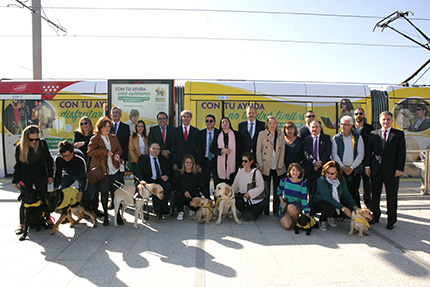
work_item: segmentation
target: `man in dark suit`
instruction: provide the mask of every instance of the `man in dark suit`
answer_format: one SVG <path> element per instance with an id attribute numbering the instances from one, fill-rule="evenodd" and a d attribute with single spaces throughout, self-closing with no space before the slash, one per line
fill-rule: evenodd
<path id="1" fill-rule="evenodd" d="M 311 200 L 315 194 L 314 184 L 321 175 L 322 170 L 322 166 L 329 161 L 332 151 L 332 143 L 329 135 L 323 134 L 321 131 L 321 124 L 318 120 L 313 120 L 310 125 L 311 131 L 311 135 L 307 136 L 304 140 L 304 153 L 303 166 L 305 171 L 305 175 L 309 196 L 309 200 Z"/>
<path id="2" fill-rule="evenodd" d="M 298 137 L 299 137 L 302 139 L 306 138 L 307 136 L 311 135 L 310 128 L 310 126 L 311 122 L 315 120 L 315 113 L 311 110 L 310 110 L 306 112 L 305 116 L 305 120 L 306 124 L 299 129 L 298 133 Z"/>
<path id="3" fill-rule="evenodd" d="M 160 147 L 157 143 L 153 143 L 149 149 L 149 154 L 141 155 L 138 159 L 135 174 L 142 184 L 150 183 L 154 183 L 159 184 L 163 187 L 164 191 L 164 198 L 162 201 L 155 196 L 152 197 L 153 202 L 154 210 L 158 219 L 162 219 L 162 214 L 169 214 L 170 212 L 168 204 L 172 189 L 172 185 L 169 181 L 170 173 L 170 169 L 167 162 L 167 158 L 160 156 Z"/>
<path id="4" fill-rule="evenodd" d="M 406 146 L 404 133 L 391 127 L 393 122 L 393 114 L 387 111 L 385 111 L 380 114 L 379 120 L 382 128 L 371 132 L 368 144 L 365 167 L 367 175 L 371 177 L 372 189 L 371 210 L 374 214 L 374 218 L 371 223 L 378 223 L 381 215 L 380 204 L 380 200 L 382 189 L 383 183 L 386 189 L 387 207 L 388 222 L 386 228 L 392 230 L 397 220 L 397 206 L 399 182 L 400 178 L 404 169 L 406 154 Z"/>
<path id="5" fill-rule="evenodd" d="M 121 163 L 125 166 L 128 159 L 128 153 L 130 133 L 130 129 L 128 125 L 120 121 L 122 114 L 121 109 L 116 106 L 111 108 L 111 114 L 112 122 L 111 133 L 116 135 L 120 144 L 121 148 L 123 152 L 121 156 Z M 120 168 L 120 181 L 124 184 L 124 168 Z"/>
<path id="6" fill-rule="evenodd" d="M 182 125 L 175 128 L 171 148 L 173 170 L 176 171 L 182 168 L 182 162 L 185 155 L 192 155 L 195 159 L 197 164 L 197 168 L 200 169 L 200 159 L 199 155 L 200 153 L 199 130 L 191 125 L 190 124 L 192 118 L 192 114 L 189 110 L 185 110 L 181 112 Z"/>
<path id="7" fill-rule="evenodd" d="M 157 143 L 161 146 L 161 154 L 168 159 L 170 158 L 170 150 L 174 131 L 175 127 L 167 125 L 168 121 L 168 115 L 164 112 L 159 112 L 157 115 L 157 119 L 158 125 L 150 128 L 149 133 L 148 140 L 148 144 Z"/>
<path id="8" fill-rule="evenodd" d="M 217 164 L 216 158 L 218 157 L 210 152 L 210 148 L 213 141 L 218 137 L 219 131 L 218 129 L 214 128 L 216 119 L 214 115 L 207 115 L 205 121 L 207 128 L 200 131 L 200 138 L 201 154 L 200 152 L 201 160 L 201 169 L 204 183 L 207 191 L 210 191 L 210 179 L 212 175 L 214 183 L 214 190 L 219 181 L 217 175 Z"/>
<path id="9" fill-rule="evenodd" d="M 248 120 L 243 122 L 239 123 L 238 130 L 241 136 L 242 140 L 242 153 L 248 152 L 252 153 L 255 157 L 257 139 L 259 132 L 265 129 L 265 123 L 256 119 L 257 114 L 254 106 L 248 106 L 246 110 L 246 115 Z"/>
<path id="10" fill-rule="evenodd" d="M 365 155 L 371 131 L 373 131 L 374 127 L 366 122 L 366 119 L 364 109 L 360 108 L 356 108 L 354 112 L 355 126 L 354 124 L 353 130 L 359 134 L 363 140 L 365 149 Z M 364 189 L 363 198 L 364 202 L 367 208 L 371 208 L 371 186 L 370 177 L 367 176 L 364 169 L 362 173 L 361 172 L 361 177 L 363 181 L 363 191 Z M 365 160 L 362 161 L 365 162 Z"/>

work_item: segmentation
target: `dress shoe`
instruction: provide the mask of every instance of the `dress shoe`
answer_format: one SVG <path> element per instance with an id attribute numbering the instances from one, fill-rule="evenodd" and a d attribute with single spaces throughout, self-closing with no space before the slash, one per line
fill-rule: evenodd
<path id="1" fill-rule="evenodd" d="M 156 214 L 156 218 L 160 220 L 163 219 L 162 214 L 162 212 L 157 212 Z"/>
<path id="2" fill-rule="evenodd" d="M 388 230 L 393 230 L 394 228 L 394 224 L 392 224 L 388 223 L 386 227 Z"/>
<path id="3" fill-rule="evenodd" d="M 24 233 L 24 228 L 23 227 L 19 227 L 19 228 L 15 230 L 15 234 L 18 235 L 20 235 Z"/>
<path id="4" fill-rule="evenodd" d="M 379 222 L 379 219 L 375 219 L 375 218 L 368 223 L 371 224 L 371 225 Z"/>
<path id="5" fill-rule="evenodd" d="M 270 214 L 271 213 L 267 210 L 265 210 L 264 213 L 264 215 L 269 216 Z"/>
<path id="6" fill-rule="evenodd" d="M 108 226 L 109 224 L 109 219 L 107 218 L 105 218 L 103 224 L 104 226 Z"/>
<path id="7" fill-rule="evenodd" d="M 170 209 L 168 207 L 166 210 L 165 208 L 162 212 L 163 215 L 170 215 L 171 213 Z"/>

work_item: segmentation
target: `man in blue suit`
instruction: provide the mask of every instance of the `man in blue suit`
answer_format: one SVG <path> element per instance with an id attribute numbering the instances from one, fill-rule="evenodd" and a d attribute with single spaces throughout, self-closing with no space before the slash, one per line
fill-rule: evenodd
<path id="1" fill-rule="evenodd" d="M 240 123 L 238 127 L 238 130 L 241 136 L 242 140 L 242 153 L 249 152 L 255 155 L 256 149 L 257 139 L 259 132 L 265 129 L 265 123 L 256 119 L 257 114 L 254 106 L 249 105 L 246 110 L 246 115 L 248 120 Z"/>
<path id="2" fill-rule="evenodd" d="M 211 153 L 210 149 L 212 142 L 218 138 L 219 130 L 214 128 L 215 124 L 215 116 L 210 114 L 206 116 L 205 122 L 207 128 L 200 131 L 200 141 L 201 151 L 200 155 L 201 159 L 201 165 L 203 180 L 207 190 L 210 191 L 210 179 L 212 175 L 214 182 L 214 189 L 219 182 L 217 175 L 217 156 Z"/>
<path id="3" fill-rule="evenodd" d="M 182 168 L 182 162 L 185 155 L 192 155 L 195 159 L 197 164 L 197 168 L 200 169 L 200 152 L 199 133 L 198 129 L 190 125 L 192 117 L 191 111 L 185 110 L 181 112 L 182 125 L 175 128 L 171 148 L 173 170 L 177 171 Z"/>

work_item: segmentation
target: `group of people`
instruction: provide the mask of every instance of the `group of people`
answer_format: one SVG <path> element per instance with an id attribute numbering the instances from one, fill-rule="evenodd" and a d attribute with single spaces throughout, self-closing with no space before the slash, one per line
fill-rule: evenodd
<path id="1" fill-rule="evenodd" d="M 305 113 L 306 124 L 298 130 L 294 123 L 288 121 L 280 131 L 277 119 L 269 115 L 265 123 L 257 119 L 257 110 L 252 106 L 248 106 L 246 112 L 247 121 L 240 123 L 236 132 L 227 116 L 222 118 L 217 129 L 215 116 L 210 114 L 205 117 L 206 129 L 199 130 L 191 125 L 192 113 L 184 109 L 181 114 L 182 125 L 175 127 L 168 125 L 168 115 L 164 112 L 157 113 L 157 125 L 151 127 L 148 133 L 144 121 L 138 120 L 133 121 L 133 131 L 127 123 L 121 122 L 121 110 L 118 106 L 111 109 L 110 117 L 101 117 L 94 126 L 88 117 L 81 118 L 72 143 L 66 140 L 59 143 L 59 152 L 55 159 L 51 157 L 46 142 L 40 139 L 38 127 L 33 125 L 26 128 L 16 149 L 16 163 L 12 183 L 17 187 L 20 180 L 27 186 L 34 186 L 42 200 L 49 184 L 53 182 L 55 188 L 65 188 L 78 181 L 78 201 L 85 197 L 90 200 L 98 217 L 104 217 L 103 225 L 109 225 L 108 209 L 113 209 L 113 200 L 118 184 L 124 183 L 124 173 L 128 168 L 134 174 L 135 184 L 157 183 L 164 187 L 164 200 L 153 197 L 154 211 L 158 219 L 177 210 L 177 220 L 184 220 L 184 207 L 195 197 L 205 197 L 210 199 L 210 182 L 212 177 L 215 186 L 222 182 L 231 185 L 236 197 L 236 205 L 245 220 L 254 220 L 262 214 L 269 215 L 270 208 L 279 218 L 283 228 L 290 229 L 300 214 L 321 213 L 320 224 L 322 230 L 327 230 L 327 225 L 336 226 L 336 217 L 351 216 L 351 210 L 360 208 L 359 186 L 362 177 L 364 186 L 364 202 L 375 214 L 374 223 L 379 221 L 381 212 L 379 208 L 381 191 L 383 182 L 387 189 L 388 229 L 392 229 L 396 220 L 398 184 L 405 160 L 405 141 L 403 132 L 391 128 L 393 117 L 388 111 L 380 114 L 381 130 L 374 130 L 366 121 L 363 108 L 354 109 L 354 118 L 346 114 L 340 121 L 340 132 L 332 138 L 324 133 L 312 110 Z M 86 179 L 86 173 L 96 168 L 101 168 L 104 175 L 99 181 L 89 184 Z M 23 208 L 21 206 L 19 234 L 23 228 Z M 99 197 L 104 211 L 98 211 Z M 271 187 L 273 191 L 273 201 L 269 200 Z M 118 215 L 118 224 L 123 224 L 122 219 Z M 109 193 L 112 199 L 109 207 Z M 191 207 L 190 214 L 196 211 Z M 171 197 L 174 204 L 169 204 Z"/>

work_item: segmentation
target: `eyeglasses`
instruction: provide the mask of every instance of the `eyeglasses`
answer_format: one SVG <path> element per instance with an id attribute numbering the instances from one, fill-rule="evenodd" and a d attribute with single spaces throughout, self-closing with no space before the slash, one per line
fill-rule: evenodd
<path id="1" fill-rule="evenodd" d="M 82 125 L 80 126 L 87 125 L 89 124 L 87 122 L 83 122 L 79 124 Z"/>
<path id="2" fill-rule="evenodd" d="M 416 111 L 422 111 L 422 109 L 420 108 L 416 108 Z"/>
<path id="3" fill-rule="evenodd" d="M 160 148 L 151 147 L 152 150 L 160 150 Z"/>
<path id="4" fill-rule="evenodd" d="M 345 102 L 341 102 L 341 105 L 346 105 L 346 103 Z"/>
<path id="5" fill-rule="evenodd" d="M 327 172 L 328 175 L 337 175 L 337 172 Z"/>
<path id="6" fill-rule="evenodd" d="M 245 159 L 241 161 L 244 163 L 248 163 L 248 160 Z"/>
<path id="7" fill-rule="evenodd" d="M 37 141 L 35 142 L 40 141 L 40 138 L 34 138 L 36 139 L 28 138 L 28 139 L 30 142 Z"/>
<path id="8" fill-rule="evenodd" d="M 61 154 L 59 155 L 63 158 L 70 158 L 73 154 L 74 153 L 70 153 L 68 154 Z"/>
<path id="9" fill-rule="evenodd" d="M 361 112 L 353 114 L 356 116 L 365 114 Z"/>
<path id="10" fill-rule="evenodd" d="M 315 115 L 307 115 L 309 116 L 305 116 L 308 118 L 315 118 Z"/>
<path id="11" fill-rule="evenodd" d="M 157 118 L 157 120 L 167 120 L 167 118 Z"/>
<path id="12" fill-rule="evenodd" d="M 211 119 L 210 120 L 206 120 L 206 123 L 213 123 L 215 121 Z"/>

